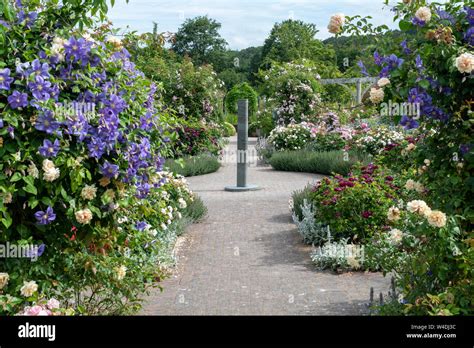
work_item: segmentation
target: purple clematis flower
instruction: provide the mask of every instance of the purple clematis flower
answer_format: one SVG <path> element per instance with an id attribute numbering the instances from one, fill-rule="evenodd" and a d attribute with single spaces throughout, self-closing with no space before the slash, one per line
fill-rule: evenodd
<path id="1" fill-rule="evenodd" d="M 2 69 L 0 69 L 0 89 L 6 90 L 10 90 L 10 85 L 13 81 L 13 79 L 14 78 L 10 77 L 10 69 L 6 68 Z"/>
<path id="2" fill-rule="evenodd" d="M 35 127 L 38 130 L 43 131 L 49 134 L 53 133 L 59 128 L 60 124 L 53 118 L 52 113 L 51 111 L 47 110 L 36 120 Z"/>
<path id="3" fill-rule="evenodd" d="M 390 70 L 397 69 L 395 68 L 400 68 L 404 62 L 405 61 L 401 58 L 398 58 L 395 54 L 391 54 L 389 57 L 384 60 L 388 65 Z"/>
<path id="4" fill-rule="evenodd" d="M 420 72 L 424 71 L 423 61 L 422 60 L 420 56 L 421 55 L 417 55 L 417 57 L 415 59 L 415 65 L 416 67 L 419 71 Z"/>
<path id="5" fill-rule="evenodd" d="M 3 119 L 0 119 L 0 128 L 1 130 L 4 126 L 4 122 Z"/>
<path id="6" fill-rule="evenodd" d="M 87 145 L 89 152 L 89 156 L 93 158 L 100 159 L 104 154 L 106 149 L 105 145 L 101 140 L 101 139 L 97 137 L 93 137 Z"/>
<path id="7" fill-rule="evenodd" d="M 14 127 L 10 126 L 6 128 L 8 129 L 7 130 L 11 138 L 13 139 L 15 138 L 15 134 L 14 131 L 15 131 Z"/>
<path id="8" fill-rule="evenodd" d="M 466 34 L 464 36 L 465 41 L 471 46 L 474 46 L 474 26 L 471 26 L 466 32 Z"/>
<path id="9" fill-rule="evenodd" d="M 26 78 L 27 77 L 28 77 L 31 66 L 30 62 L 24 62 L 26 63 L 21 63 L 16 66 L 16 73 L 22 77 Z"/>
<path id="10" fill-rule="evenodd" d="M 365 76 L 369 76 L 369 73 L 368 73 L 366 68 L 362 60 L 359 60 L 357 63 L 358 67 L 361 69 L 361 73 Z"/>
<path id="11" fill-rule="evenodd" d="M 39 152 L 43 157 L 47 157 L 47 158 L 56 156 L 60 148 L 60 143 L 58 139 L 55 140 L 53 144 L 48 138 L 43 141 L 43 145 L 39 147 Z"/>
<path id="12" fill-rule="evenodd" d="M 45 249 L 45 244 L 41 244 L 36 250 L 32 248 L 31 250 L 27 250 L 26 252 L 26 256 L 30 258 L 37 258 L 41 256 L 44 253 Z"/>
<path id="13" fill-rule="evenodd" d="M 380 66 L 384 60 L 384 58 L 376 51 L 375 50 L 373 57 L 374 55 L 374 60 L 376 65 Z"/>
<path id="14" fill-rule="evenodd" d="M 28 86 L 34 97 L 36 99 L 39 101 L 46 101 L 50 99 L 50 91 L 51 83 L 43 78 L 42 76 L 36 76 L 34 82 L 29 82 Z"/>
<path id="15" fill-rule="evenodd" d="M 463 144 L 461 145 L 460 146 L 460 151 L 463 156 L 464 156 L 470 152 L 472 147 L 473 147 L 472 144 Z"/>
<path id="16" fill-rule="evenodd" d="M 31 69 L 30 74 L 34 74 L 36 76 L 40 76 L 45 79 L 48 79 L 50 76 L 49 72 L 50 66 L 46 63 L 42 63 L 38 60 L 40 59 L 35 59 L 32 63 L 31 65 Z"/>
<path id="17" fill-rule="evenodd" d="M 14 109 L 25 107 L 28 105 L 28 95 L 25 93 L 19 93 L 21 92 L 15 90 L 8 98 L 8 102 L 11 108 Z"/>
<path id="18" fill-rule="evenodd" d="M 70 61 L 77 62 L 81 60 L 83 61 L 87 61 L 90 50 L 92 43 L 89 42 L 82 38 L 78 39 L 71 37 L 64 45 L 65 52 L 66 56 L 66 60 Z"/>
<path id="19" fill-rule="evenodd" d="M 412 23 L 415 25 L 420 27 L 424 27 L 426 24 L 426 22 L 422 20 L 421 20 L 415 16 L 414 18 L 413 16 Z"/>
<path id="20" fill-rule="evenodd" d="M 439 19 L 447 21 L 452 25 L 454 25 L 456 21 L 453 15 L 452 15 L 448 12 L 443 10 L 440 8 L 439 7 L 436 11 L 437 15 L 441 18 Z"/>
<path id="21" fill-rule="evenodd" d="M 142 221 L 138 222 L 137 222 L 135 226 L 138 231 L 142 231 L 145 230 L 148 225 L 146 222 Z"/>
<path id="22" fill-rule="evenodd" d="M 35 217 L 40 225 L 47 225 L 54 221 L 56 219 L 56 215 L 53 210 L 52 207 L 49 206 L 46 210 L 47 211 L 39 211 L 34 214 Z"/>
<path id="23" fill-rule="evenodd" d="M 474 8 L 467 6 L 464 7 L 464 8 L 466 12 L 467 17 L 466 15 L 468 21 L 470 26 L 474 25 Z"/>
<path id="24" fill-rule="evenodd" d="M 117 115 L 124 110 L 127 106 L 127 105 L 123 98 L 114 94 L 112 95 L 111 95 L 109 100 L 106 100 L 104 104 Z"/>
<path id="25" fill-rule="evenodd" d="M 414 129 L 419 127 L 419 123 L 415 120 L 414 119 L 407 116 L 403 116 L 400 123 L 406 130 L 409 130 Z"/>
<path id="26" fill-rule="evenodd" d="M 407 40 L 404 40 L 401 44 L 401 46 L 403 49 L 404 54 L 408 55 L 412 53 L 411 49 L 409 49 L 408 45 Z"/>
<path id="27" fill-rule="evenodd" d="M 4 20 L 0 20 L 0 25 L 7 29 L 10 29 L 11 27 L 9 23 Z"/>
<path id="28" fill-rule="evenodd" d="M 105 161 L 104 165 L 99 167 L 101 172 L 105 177 L 109 178 L 113 178 L 117 177 L 119 169 L 119 166 L 117 165 L 112 164 L 107 161 Z"/>

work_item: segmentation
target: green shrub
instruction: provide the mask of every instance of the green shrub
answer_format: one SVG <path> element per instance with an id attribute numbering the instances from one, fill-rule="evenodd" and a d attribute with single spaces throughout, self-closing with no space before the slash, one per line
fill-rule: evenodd
<path id="1" fill-rule="evenodd" d="M 276 170 L 285 171 L 303 172 L 329 175 L 335 173 L 345 175 L 350 171 L 353 165 L 359 162 L 368 163 L 368 158 L 361 154 L 357 153 L 348 153 L 348 161 L 343 160 L 345 156 L 343 151 L 318 152 L 314 152 L 303 150 L 301 151 L 277 152 L 273 154 L 269 161 L 270 165 Z"/>
<path id="2" fill-rule="evenodd" d="M 198 222 L 202 220 L 207 214 L 208 210 L 204 203 L 200 197 L 195 195 L 193 201 L 189 203 L 183 213 L 183 218 L 187 218 L 191 221 L 194 222 Z"/>
<path id="3" fill-rule="evenodd" d="M 249 104 L 249 115 L 253 115 L 257 110 L 258 100 L 258 96 L 255 90 L 247 83 L 244 83 L 237 85 L 232 88 L 227 95 L 226 100 L 226 108 L 228 112 L 233 113 L 237 113 L 237 101 L 243 99 L 247 99 Z"/>
<path id="4" fill-rule="evenodd" d="M 166 161 L 165 166 L 172 172 L 186 177 L 197 176 L 211 173 L 215 172 L 220 168 L 220 164 L 217 157 L 210 155 L 205 154 L 193 157 L 188 157 L 176 160 L 170 159 Z"/>
<path id="5" fill-rule="evenodd" d="M 236 135 L 236 130 L 233 124 L 232 124 L 228 122 L 224 122 L 223 124 L 224 132 L 224 136 L 226 137 L 230 137 Z"/>
<path id="6" fill-rule="evenodd" d="M 305 200 L 310 203 L 312 199 L 312 190 L 314 185 L 309 184 L 304 188 L 301 190 L 297 190 L 293 192 L 292 197 L 290 203 L 290 208 L 294 214 L 295 214 L 299 221 L 303 220 L 304 217 L 302 212 L 302 208 Z"/>
<path id="7" fill-rule="evenodd" d="M 275 125 L 272 114 L 271 112 L 264 112 L 262 113 L 258 112 L 256 116 L 256 120 L 250 123 L 249 129 L 253 127 L 260 130 L 260 136 L 265 136 L 265 137 L 269 136 L 271 132 L 275 127 Z"/>
<path id="8" fill-rule="evenodd" d="M 388 175 L 377 166 L 370 164 L 367 166 L 354 168 L 353 172 L 346 177 L 338 175 L 332 178 L 325 178 L 314 187 L 312 194 L 312 201 L 315 207 L 316 221 L 330 226 L 331 232 L 337 240 L 341 238 L 350 238 L 354 241 L 366 241 L 374 234 L 386 227 L 387 212 L 390 207 L 396 204 L 401 195 L 399 188 L 394 182 L 394 178 Z"/>

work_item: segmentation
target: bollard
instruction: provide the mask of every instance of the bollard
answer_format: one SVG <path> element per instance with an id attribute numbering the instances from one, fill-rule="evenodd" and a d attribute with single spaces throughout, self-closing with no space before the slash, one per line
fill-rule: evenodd
<path id="1" fill-rule="evenodd" d="M 259 190 L 258 186 L 254 185 L 247 185 L 247 170 L 248 148 L 248 100 L 238 100 L 238 128 L 237 137 L 238 135 L 237 144 L 237 186 L 229 186 L 225 187 L 225 191 L 237 192 Z"/>

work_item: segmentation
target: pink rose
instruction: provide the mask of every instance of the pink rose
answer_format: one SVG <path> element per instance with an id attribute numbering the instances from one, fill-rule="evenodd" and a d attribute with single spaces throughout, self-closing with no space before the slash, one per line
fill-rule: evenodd
<path id="1" fill-rule="evenodd" d="M 47 306 L 47 308 L 51 310 L 56 309 L 57 309 L 61 306 L 60 305 L 59 301 L 53 298 L 52 298 L 48 301 Z"/>
<path id="2" fill-rule="evenodd" d="M 39 305 L 35 305 L 35 306 L 29 308 L 25 308 L 25 310 L 24 314 L 27 316 L 38 316 L 41 311 L 43 311 L 43 307 Z"/>

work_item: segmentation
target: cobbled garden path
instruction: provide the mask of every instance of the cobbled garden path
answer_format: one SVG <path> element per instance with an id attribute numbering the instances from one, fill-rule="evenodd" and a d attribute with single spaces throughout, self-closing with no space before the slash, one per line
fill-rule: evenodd
<path id="1" fill-rule="evenodd" d="M 141 314 L 146 315 L 355 315 L 366 314 L 370 288 L 374 286 L 375 294 L 388 291 L 390 281 L 379 274 L 351 273 L 338 275 L 330 272 L 319 271 L 313 266 L 309 255 L 312 248 L 303 244 L 289 213 L 288 202 L 292 192 L 322 177 L 316 175 L 275 171 L 270 168 L 251 165 L 248 171 L 248 184 L 258 184 L 262 189 L 254 192 L 236 193 L 223 191 L 225 186 L 236 184 L 236 164 L 224 163 L 219 172 L 189 179 L 191 189 L 202 197 L 209 210 L 208 216 L 203 222 L 190 226 L 178 248 L 178 265 L 173 275 L 161 283 L 164 291 L 155 290 L 147 297 Z M 234 136 L 226 151 L 236 151 L 236 140 Z M 253 138 L 250 143 L 251 150 L 256 142 Z"/>

